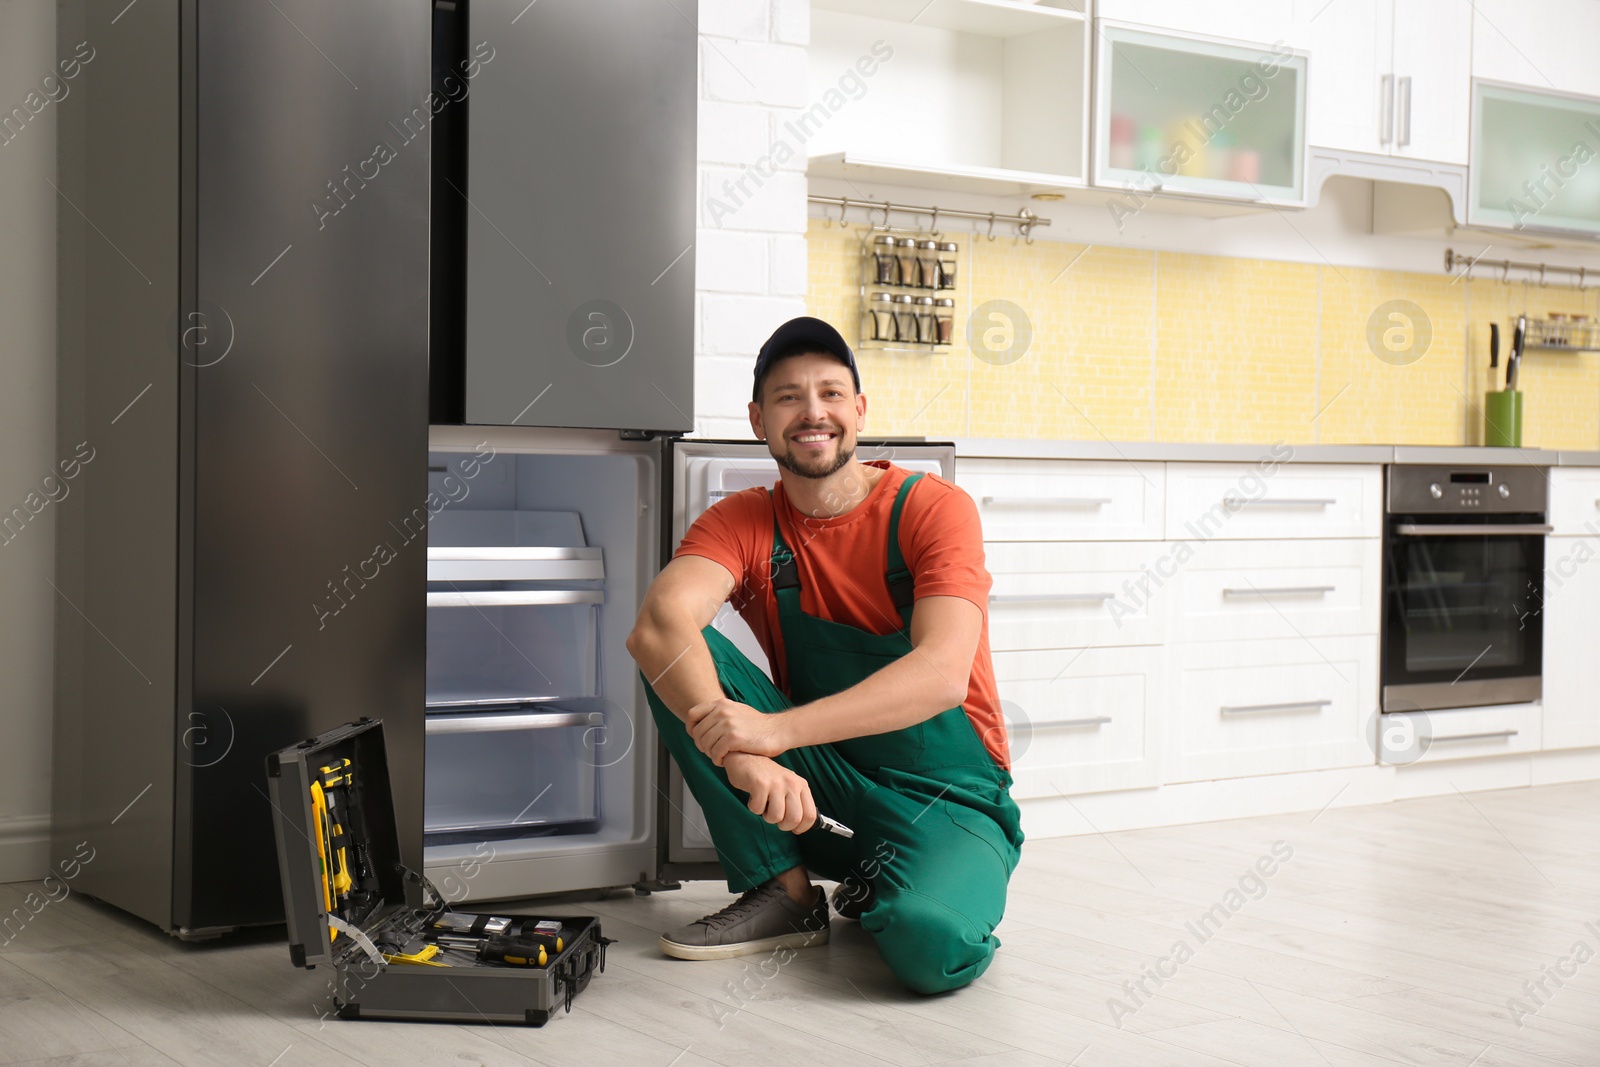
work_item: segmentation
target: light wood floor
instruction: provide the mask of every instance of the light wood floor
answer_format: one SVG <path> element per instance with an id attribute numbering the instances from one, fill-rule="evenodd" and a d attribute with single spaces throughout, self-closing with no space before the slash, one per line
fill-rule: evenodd
<path id="1" fill-rule="evenodd" d="M 963 991 L 925 999 L 899 989 L 858 926 L 835 919 L 831 945 L 807 950 L 768 978 L 757 958 L 688 964 L 659 956 L 656 934 L 726 903 L 724 887 L 704 882 L 644 899 L 621 895 L 559 910 L 600 914 L 612 945 L 607 967 L 573 1007 L 543 1028 L 319 1021 L 325 973 L 293 970 L 277 928 L 192 947 L 80 895 L 46 907 L 0 954 L 0 1063 L 142 1067 L 146 1065 L 621 1064 L 960 1064 L 1196 1065 L 1403 1064 L 1517 1067 L 1600 1064 L 1600 957 L 1577 964 L 1572 952 L 1600 953 L 1600 782 L 1466 794 L 1364 807 L 1027 843 L 1000 935 L 1005 944 L 988 973 Z M 1235 898 L 1226 896 L 1278 840 L 1293 856 Z M 1220 902 L 1225 920 L 1196 934 L 1188 925 Z M 0 885 L 4 912 L 35 885 Z M 1161 962 L 1182 939 L 1193 953 L 1181 963 Z M 1511 997 L 1532 1013 L 1513 1019 Z"/>

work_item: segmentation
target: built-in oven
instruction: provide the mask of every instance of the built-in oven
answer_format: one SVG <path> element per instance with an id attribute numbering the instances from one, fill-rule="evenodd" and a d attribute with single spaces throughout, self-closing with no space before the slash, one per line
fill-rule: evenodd
<path id="1" fill-rule="evenodd" d="M 1392 465 L 1387 470 L 1380 678 L 1384 712 L 1442 709 L 1537 701 L 1541 695 L 1542 641 L 1542 592 L 1548 487 L 1546 469 L 1535 467 L 1451 467 L 1427 465 Z"/>

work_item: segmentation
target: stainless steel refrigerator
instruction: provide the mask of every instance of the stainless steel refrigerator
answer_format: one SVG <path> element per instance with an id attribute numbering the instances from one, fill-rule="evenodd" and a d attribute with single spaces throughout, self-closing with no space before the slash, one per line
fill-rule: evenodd
<path id="1" fill-rule="evenodd" d="M 96 450 L 58 510 L 53 861 L 95 848 L 72 886 L 190 939 L 283 918 L 263 763 L 267 753 L 364 715 L 384 720 L 404 860 L 457 898 L 486 900 L 716 874 L 692 804 L 666 766 L 625 641 L 645 589 L 687 523 L 718 494 L 777 477 L 763 445 L 674 439 L 692 428 L 697 37 L 693 6 L 641 0 L 247 2 L 243 0 L 65 0 L 58 39 L 95 46 L 60 117 L 58 442 L 64 457 L 86 440 Z M 951 447 L 899 443 L 878 452 L 951 473 Z"/>

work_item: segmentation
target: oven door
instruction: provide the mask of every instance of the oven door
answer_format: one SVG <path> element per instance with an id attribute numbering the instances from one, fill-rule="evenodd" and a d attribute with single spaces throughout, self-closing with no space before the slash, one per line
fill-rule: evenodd
<path id="1" fill-rule="evenodd" d="M 1454 708 L 1539 700 L 1542 659 L 1542 585 L 1545 536 L 1551 528 L 1540 514 L 1508 514 L 1491 516 L 1390 515 L 1385 529 L 1385 581 L 1381 666 L 1382 702 L 1384 712 Z"/>

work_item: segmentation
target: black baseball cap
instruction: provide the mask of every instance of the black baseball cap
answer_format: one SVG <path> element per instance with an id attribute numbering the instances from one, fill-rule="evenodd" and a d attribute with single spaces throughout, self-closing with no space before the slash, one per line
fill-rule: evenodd
<path id="1" fill-rule="evenodd" d="M 790 320 L 781 325 L 762 346 L 755 361 L 752 400 L 759 403 L 759 391 L 766 372 L 773 363 L 790 356 L 806 353 L 830 354 L 850 368 L 856 393 L 861 391 L 859 374 L 852 351 L 838 331 L 825 321 L 814 317 L 802 316 Z"/>

